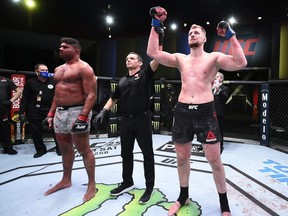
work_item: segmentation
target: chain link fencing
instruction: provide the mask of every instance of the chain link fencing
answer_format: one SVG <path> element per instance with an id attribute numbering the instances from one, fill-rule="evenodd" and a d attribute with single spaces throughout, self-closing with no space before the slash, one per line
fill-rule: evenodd
<path id="1" fill-rule="evenodd" d="M 262 145 L 264 137 L 268 142 L 267 146 L 274 149 L 288 153 L 288 113 L 287 109 L 288 105 L 288 80 L 276 81 L 224 81 L 224 84 L 230 88 L 231 95 L 226 104 L 226 110 L 224 120 L 224 142 L 233 142 L 247 144 Z M 150 110 L 152 119 L 152 126 L 154 134 L 172 135 L 173 114 L 174 107 L 177 102 L 181 87 L 181 82 L 178 80 L 169 80 L 162 79 L 155 80 L 152 89 Z M 91 137 L 112 137 L 119 136 L 119 132 L 121 127 L 121 113 L 119 112 L 121 105 L 121 100 L 119 100 L 114 108 L 112 108 L 102 125 L 97 128 L 91 128 Z M 93 108 L 93 115 L 92 119 L 101 111 L 115 89 L 118 83 L 117 79 L 102 77 L 97 77 L 97 101 Z M 267 85 L 269 94 L 267 100 L 267 104 L 262 102 L 267 97 L 263 93 L 263 86 Z M 1 73 L 5 76 L 8 76 L 14 72 L 6 70 L 6 73 Z M 19 72 L 22 74 L 31 75 L 31 73 L 25 72 Z M 29 139 L 29 130 L 26 130 L 27 136 Z"/>

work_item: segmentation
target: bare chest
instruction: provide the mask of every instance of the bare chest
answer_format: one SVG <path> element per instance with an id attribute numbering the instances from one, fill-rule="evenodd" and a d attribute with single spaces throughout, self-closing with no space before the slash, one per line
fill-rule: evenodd
<path id="1" fill-rule="evenodd" d="M 204 58 L 200 58 L 202 59 L 188 59 L 184 61 L 183 62 L 181 65 L 181 72 L 182 78 L 186 79 L 191 79 L 201 81 L 208 80 L 206 81 L 214 80 L 214 77 L 217 71 L 217 70 L 214 63 L 210 59 Z"/>
<path id="2" fill-rule="evenodd" d="M 58 82 L 65 82 L 67 83 L 76 82 L 81 79 L 81 77 L 79 71 L 68 68 L 65 68 L 58 70 L 54 77 L 55 81 Z"/>

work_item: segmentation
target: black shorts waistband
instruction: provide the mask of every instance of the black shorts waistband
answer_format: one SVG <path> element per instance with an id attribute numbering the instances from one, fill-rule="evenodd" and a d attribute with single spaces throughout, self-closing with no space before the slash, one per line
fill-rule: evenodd
<path id="1" fill-rule="evenodd" d="M 202 108 L 204 108 L 213 106 L 214 108 L 214 101 L 210 101 L 212 102 L 209 102 L 201 104 L 190 104 L 179 102 L 176 103 L 176 107 L 183 108 L 189 110 L 194 110 L 200 108 L 204 109 Z"/>
<path id="2" fill-rule="evenodd" d="M 78 107 L 84 106 L 84 104 L 76 104 L 78 105 L 64 106 L 59 106 L 58 105 L 57 110 L 61 111 L 62 110 L 68 110 L 69 108 Z"/>
<path id="3" fill-rule="evenodd" d="M 144 116 L 145 116 L 149 113 L 146 111 L 145 112 L 130 114 L 124 113 L 123 112 L 122 117 L 132 119 L 138 118 Z"/>

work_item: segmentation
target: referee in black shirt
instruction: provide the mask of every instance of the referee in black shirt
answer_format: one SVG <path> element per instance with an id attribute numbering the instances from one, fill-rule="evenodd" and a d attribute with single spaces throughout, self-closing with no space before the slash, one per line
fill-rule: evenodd
<path id="1" fill-rule="evenodd" d="M 144 164 L 144 173 L 146 182 L 146 189 L 139 201 L 140 205 L 149 202 L 153 191 L 155 178 L 155 168 L 154 155 L 152 143 L 152 134 L 151 117 L 149 113 L 150 102 L 150 92 L 154 73 L 160 64 L 153 60 L 144 70 L 140 70 L 143 63 L 142 58 L 138 53 L 130 52 L 126 58 L 126 66 L 128 70 L 128 74 L 120 79 L 115 91 L 97 116 L 93 119 L 93 125 L 96 129 L 99 123 L 101 124 L 105 116 L 108 112 L 116 103 L 119 98 L 121 101 L 121 109 L 122 116 L 120 132 L 122 165 L 122 174 L 123 182 L 116 188 L 110 191 L 111 196 L 116 196 L 128 191 L 134 187 L 134 182 L 132 177 L 133 169 L 133 153 L 135 138 L 143 154 Z"/>
<path id="2" fill-rule="evenodd" d="M 55 86 L 55 82 L 53 78 L 49 72 L 48 74 L 48 67 L 44 64 L 40 63 L 35 66 L 36 77 L 28 80 L 24 87 L 22 98 L 20 105 L 20 118 L 23 122 L 27 116 L 29 124 L 28 123 L 32 137 L 36 151 L 33 158 L 37 158 L 47 153 L 47 148 L 43 141 L 43 128 L 41 123 L 46 117 L 50 109 L 54 95 Z M 58 155 L 61 155 L 58 146 L 57 142 L 54 135 L 54 139 L 56 144 L 56 151 Z"/>

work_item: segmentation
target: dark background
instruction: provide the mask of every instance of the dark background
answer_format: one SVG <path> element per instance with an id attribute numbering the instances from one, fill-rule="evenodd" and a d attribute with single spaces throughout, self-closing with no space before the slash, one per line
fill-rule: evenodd
<path id="1" fill-rule="evenodd" d="M 260 42 L 254 47 L 258 54 L 254 56 L 246 56 L 249 64 L 249 68 L 253 67 L 253 76 L 248 77 L 243 73 L 228 73 L 225 79 L 248 80 L 258 80 L 277 79 L 279 71 L 279 35 L 281 25 L 288 22 L 288 0 L 263 1 L 259 0 L 210 0 L 192 1 L 182 0 L 150 1 L 128 0 L 124 1 L 116 0 L 105 1 L 101 0 L 35 0 L 39 5 L 34 11 L 29 11 L 24 5 L 22 0 L 19 4 L 15 4 L 10 0 L 0 0 L 0 69 L 6 69 L 20 71 L 33 71 L 35 64 L 42 62 L 48 65 L 49 71 L 53 72 L 54 68 L 63 63 L 58 54 L 59 40 L 62 36 L 76 37 L 82 45 L 81 58 L 89 63 L 93 68 L 97 76 L 120 77 L 126 73 L 125 58 L 129 51 L 135 51 L 142 55 L 145 64 L 150 60 L 146 55 L 146 49 L 151 20 L 148 10 L 153 6 L 160 5 L 166 8 L 168 12 L 168 17 L 165 23 L 164 51 L 173 52 L 187 52 L 187 33 L 192 23 L 201 24 L 207 31 L 208 41 L 205 46 L 207 52 L 213 51 L 214 44 L 219 40 L 215 31 L 218 21 L 226 20 L 232 15 L 239 21 L 233 27 L 237 34 L 237 39 L 261 38 Z M 174 69 L 160 66 L 156 78 L 164 77 L 168 79 L 179 79 L 179 73 Z M 108 15 L 112 15 L 115 19 L 113 25 L 107 26 L 104 19 Z M 178 30 L 174 33 L 169 27 L 172 22 L 178 23 Z M 262 20 L 258 20 L 257 16 L 263 16 Z M 264 68 L 262 72 L 254 68 Z M 211 25 L 205 25 L 208 20 Z M 186 28 L 182 25 L 187 22 Z M 111 35 L 111 40 L 107 37 Z"/>
<path id="2" fill-rule="evenodd" d="M 111 33 L 113 37 L 130 37 L 138 35 L 146 35 L 149 30 L 150 18 L 148 14 L 150 7 L 159 5 L 164 7 L 168 12 L 167 26 L 172 22 L 187 23 L 189 27 L 194 23 L 205 25 L 206 21 L 210 22 L 213 29 L 220 20 L 229 18 L 232 15 L 239 20 L 239 25 L 255 24 L 260 23 L 274 23 L 283 20 L 287 20 L 288 6 L 287 0 L 202 0 L 198 1 L 176 0 L 157 1 L 145 0 L 81 0 L 34 0 L 38 3 L 38 7 L 31 12 L 21 3 L 14 5 L 11 0 L 1 0 L 0 5 L 0 18 L 1 22 L 0 27 L 48 34 L 65 35 L 87 39 L 94 40 L 105 38 Z M 110 32 L 105 22 L 105 18 L 109 13 L 115 17 L 115 24 L 111 26 Z M 257 16 L 263 16 L 262 20 L 257 20 Z"/>

